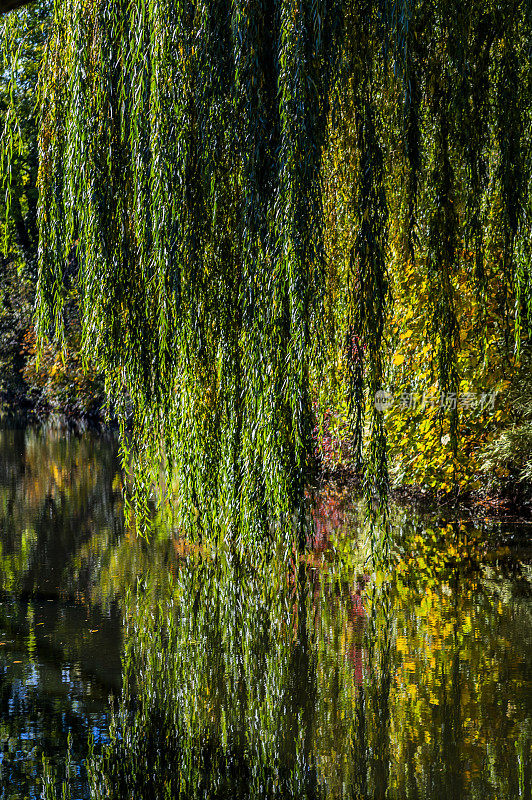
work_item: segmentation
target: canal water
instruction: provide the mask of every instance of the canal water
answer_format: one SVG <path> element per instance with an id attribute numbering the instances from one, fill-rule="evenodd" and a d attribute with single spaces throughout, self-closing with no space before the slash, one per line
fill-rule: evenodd
<path id="1" fill-rule="evenodd" d="M 170 524 L 156 526 L 149 541 L 124 522 L 120 463 L 114 437 L 88 433 L 76 435 L 57 430 L 0 430 L 0 800 L 47 797 L 98 798 L 364 798 L 399 800 L 510 800 L 532 796 L 532 534 L 527 523 L 510 523 L 394 509 L 389 559 L 377 569 L 369 568 L 369 534 L 349 490 L 327 485 L 318 495 L 310 551 L 300 558 L 237 558 L 186 542 Z"/>

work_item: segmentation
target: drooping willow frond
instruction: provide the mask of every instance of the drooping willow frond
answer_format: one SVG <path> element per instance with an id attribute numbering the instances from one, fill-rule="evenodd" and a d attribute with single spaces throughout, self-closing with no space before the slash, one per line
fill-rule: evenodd
<path id="1" fill-rule="evenodd" d="M 333 64 L 337 57 L 341 7 L 336 0 L 300 0 L 296 2 L 179 2 L 175 0 L 129 3 L 104 0 L 59 2 L 42 85 L 39 325 L 41 335 L 61 335 L 62 264 L 73 248 L 77 255 L 84 310 L 84 349 L 104 367 L 111 395 L 117 400 L 126 392 L 132 403 L 136 460 L 158 469 L 163 458 L 171 481 L 178 486 L 180 524 L 192 528 L 198 523 L 229 531 L 231 536 L 262 535 L 273 526 L 290 527 L 294 508 L 302 516 L 305 484 L 312 466 L 309 366 L 316 350 L 324 288 L 320 178 Z"/>
<path id="2" fill-rule="evenodd" d="M 178 499 L 178 523 L 188 530 L 224 531 L 234 542 L 260 539 L 274 531 L 303 530 L 304 490 L 313 469 L 312 370 L 326 359 L 330 336 L 324 309 L 332 307 L 348 367 L 347 391 L 353 442 L 379 507 L 383 507 L 387 485 L 384 422 L 372 400 L 386 379 L 385 321 L 389 301 L 390 228 L 405 245 L 396 259 L 415 260 L 432 288 L 427 317 L 437 354 L 440 389 L 455 392 L 460 381 L 455 358 L 459 340 L 454 301 L 456 264 L 474 251 L 471 268 L 481 296 L 489 279 L 501 282 L 501 305 L 520 336 L 530 314 L 529 213 L 532 18 L 528 2 L 385 0 L 139 0 L 58 0 L 41 84 L 39 329 L 42 336 L 62 336 L 63 271 L 67 258 L 76 255 L 83 306 L 84 352 L 104 369 L 110 394 L 119 406 L 131 405 L 139 500 L 163 467 Z M 334 266 L 326 247 L 324 201 L 339 223 Z M 364 454 L 363 429 L 368 412 L 370 445 Z M 332 185 L 339 196 L 326 196 Z"/>

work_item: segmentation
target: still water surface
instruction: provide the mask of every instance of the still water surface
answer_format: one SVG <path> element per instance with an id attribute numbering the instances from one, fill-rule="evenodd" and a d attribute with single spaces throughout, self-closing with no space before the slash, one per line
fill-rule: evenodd
<path id="1" fill-rule="evenodd" d="M 67 749 L 71 756 L 68 791 L 72 797 L 227 797 L 326 797 L 513 800 L 532 797 L 532 543 L 528 526 L 396 513 L 390 570 L 368 571 L 365 533 L 347 493 L 328 486 L 318 498 L 312 551 L 293 565 L 220 560 L 211 553 L 188 547 L 171 528 L 161 526 L 149 543 L 124 526 L 117 445 L 112 437 L 5 429 L 0 431 L 0 799 L 39 798 L 43 791 L 43 755 L 47 761 L 48 792 L 61 789 Z M 89 739 L 94 752 L 91 789 L 85 772 Z M 116 709 L 111 733 L 111 707 Z"/>

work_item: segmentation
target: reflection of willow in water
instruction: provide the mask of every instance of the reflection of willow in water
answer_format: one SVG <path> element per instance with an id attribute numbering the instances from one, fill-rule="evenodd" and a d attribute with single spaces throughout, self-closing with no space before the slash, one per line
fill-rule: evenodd
<path id="1" fill-rule="evenodd" d="M 529 798 L 531 791 L 531 757 L 532 615 L 526 599 L 498 600 L 474 563 L 472 544 L 459 530 L 440 547 L 438 530 L 430 546 L 430 530 L 423 530 L 425 550 L 413 548 L 420 531 L 414 527 L 393 545 L 403 551 L 391 580 L 382 563 L 372 574 L 359 573 L 338 567 L 337 561 L 301 559 L 295 569 L 272 560 L 269 564 L 184 555 L 178 569 L 164 580 L 159 571 L 126 606 L 124 693 L 114 718 L 109 748 L 91 764 L 92 797 L 130 800 L 155 797 L 340 798 L 383 800 L 469 800 Z M 445 559 L 436 567 L 438 547 Z M 468 567 L 462 553 L 468 551 L 471 557 Z"/>
<path id="2" fill-rule="evenodd" d="M 395 571 L 393 614 L 396 633 L 394 675 L 390 697 L 392 711 L 391 738 L 393 758 L 390 797 L 448 798 L 452 800 L 495 798 L 506 800 L 532 797 L 532 611 L 528 567 L 521 565 L 515 555 L 506 566 L 507 548 L 486 551 L 486 538 L 456 522 L 433 528 L 418 523 L 402 541 L 403 555 Z M 503 597 L 504 575 L 509 568 L 513 572 L 511 584 L 516 594 Z M 497 564 L 495 585 L 486 579 L 486 561 Z"/>
<path id="3" fill-rule="evenodd" d="M 352 647 L 345 647 L 345 631 L 352 621 L 352 607 L 342 604 L 343 613 L 321 616 L 323 588 L 314 572 L 302 563 L 295 570 L 238 563 L 184 565 L 164 599 L 147 591 L 131 605 L 126 637 L 124 691 L 112 731 L 112 744 L 92 775 L 93 797 L 139 798 L 160 797 L 273 797 L 316 798 L 353 792 L 360 797 L 385 797 L 387 779 L 387 750 L 379 745 L 388 726 L 389 650 L 383 652 L 379 642 L 364 651 L 365 620 L 360 624 Z M 365 692 L 362 672 L 371 674 L 371 691 Z"/>

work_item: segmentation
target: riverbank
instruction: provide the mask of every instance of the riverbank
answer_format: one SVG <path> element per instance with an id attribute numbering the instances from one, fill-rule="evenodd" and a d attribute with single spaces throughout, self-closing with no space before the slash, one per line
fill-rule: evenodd
<path id="1" fill-rule="evenodd" d="M 436 488 L 408 484 L 391 486 L 388 497 L 392 503 L 420 514 L 437 514 L 441 516 L 474 520 L 479 519 L 494 522 L 525 523 L 532 522 L 532 486 L 527 486 L 517 482 L 507 484 L 497 491 L 490 490 L 490 482 L 486 481 L 486 488 L 476 490 L 440 491 Z M 361 480 L 354 471 L 345 466 L 332 470 L 322 470 L 318 475 L 317 486 L 321 487 L 331 484 L 348 493 L 358 495 L 361 499 L 363 492 Z"/>
<path id="2" fill-rule="evenodd" d="M 408 484 L 391 485 L 389 495 L 391 502 L 403 508 L 410 508 L 414 513 L 429 514 L 474 520 L 481 519 L 497 522 L 508 522 L 523 523 L 532 522 L 532 485 L 516 481 L 507 481 L 495 491 L 491 480 L 487 478 L 483 488 L 473 490 L 459 489 L 451 492 L 434 487 Z M 83 413 L 72 409 L 64 410 L 44 410 L 26 401 L 19 404 L 2 404 L 0 397 L 0 426 L 12 428 L 33 427 L 79 435 L 86 433 L 118 436 L 118 424 L 115 417 L 107 418 L 103 408 Z M 331 469 L 322 463 L 318 468 L 313 485 L 319 489 L 327 485 L 333 485 L 350 496 L 362 497 L 363 492 L 361 480 L 354 470 L 344 463 Z"/>

